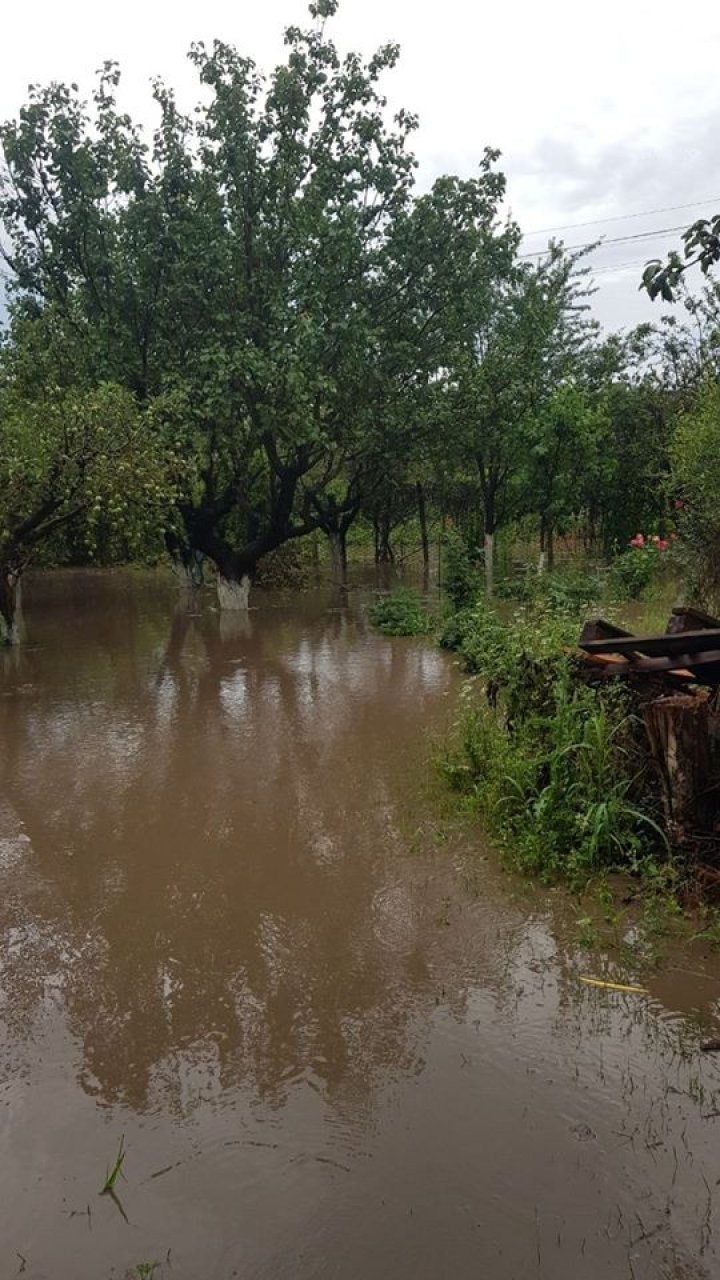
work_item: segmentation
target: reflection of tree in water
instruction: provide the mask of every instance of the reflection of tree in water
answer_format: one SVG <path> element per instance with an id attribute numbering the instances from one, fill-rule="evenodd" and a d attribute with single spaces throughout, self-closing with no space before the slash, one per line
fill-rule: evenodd
<path id="1" fill-rule="evenodd" d="M 33 844 L 29 869 L 3 915 L 6 929 L 23 916 L 32 929 L 7 962 L 15 1032 L 41 1009 L 48 977 L 62 983 L 70 1028 L 83 1041 L 85 1085 L 106 1100 L 121 1099 L 141 1108 L 158 1079 L 180 1106 L 190 1064 L 203 1060 L 221 1089 L 246 1081 L 261 1095 L 276 1102 L 301 1074 L 330 1093 L 367 1090 L 377 1076 L 412 1068 L 420 1051 L 407 1030 L 414 1013 L 432 999 L 427 976 L 425 907 L 397 873 L 394 762 L 423 723 L 422 704 L 443 694 L 443 659 L 418 647 L 380 643 L 344 612 L 310 615 L 268 610 L 237 634 L 219 629 L 217 617 L 176 613 L 163 653 L 158 650 L 156 621 L 137 627 L 132 645 L 96 649 L 95 636 L 65 659 L 69 670 L 93 669 L 94 701 L 65 690 L 65 668 L 49 653 L 35 655 L 34 673 L 42 698 L 8 698 L 4 788 Z"/>

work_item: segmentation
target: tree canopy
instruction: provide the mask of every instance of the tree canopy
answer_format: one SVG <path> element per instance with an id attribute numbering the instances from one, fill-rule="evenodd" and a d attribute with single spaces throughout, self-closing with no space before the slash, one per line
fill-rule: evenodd
<path id="1" fill-rule="evenodd" d="M 383 86 L 399 55 L 391 43 L 369 58 L 340 53 L 327 32 L 335 0 L 311 5 L 309 28 L 288 28 L 283 61 L 268 74 L 228 44 L 195 45 L 189 55 L 198 79 L 198 106 L 186 113 L 169 85 L 155 82 L 156 129 L 151 136 L 121 108 L 120 69 L 106 62 L 88 101 L 76 85 L 33 86 L 17 118 L 0 126 L 0 246 L 9 282 L 9 320 L 0 350 L 0 571 L 7 626 L 17 577 L 43 541 L 91 556 L 100 547 L 121 558 L 165 548 L 181 567 L 206 557 L 215 567 L 222 603 L 242 607 L 259 561 L 282 545 L 321 529 L 332 545 L 333 576 L 344 580 L 347 533 L 356 520 L 373 526 L 377 557 L 391 558 L 393 528 L 417 513 L 426 557 L 428 504 L 438 518 L 452 514 L 483 541 L 487 587 L 492 590 L 495 534 L 511 522 L 535 520 L 545 559 L 552 561 L 554 535 L 576 526 L 607 551 L 632 536 L 634 524 L 663 521 L 672 462 L 669 442 L 677 415 L 691 411 L 700 387 L 718 364 L 717 293 L 686 300 L 687 317 L 607 339 L 589 317 L 590 277 L 583 257 L 553 243 L 535 266 L 522 256 L 520 228 L 501 214 L 506 188 L 497 150 L 483 149 L 474 176 L 442 175 L 427 189 L 418 187 L 412 139 L 419 122 L 409 110 L 389 111 Z M 686 260 L 645 276 L 650 291 L 674 290 L 694 254 L 704 271 L 716 260 L 718 227 L 697 223 L 685 239 Z"/>

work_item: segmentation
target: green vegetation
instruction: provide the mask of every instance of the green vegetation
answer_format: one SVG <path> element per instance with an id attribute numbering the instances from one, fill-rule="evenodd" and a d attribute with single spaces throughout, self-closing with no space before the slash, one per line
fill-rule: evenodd
<path id="1" fill-rule="evenodd" d="M 104 1183 L 102 1188 L 100 1194 L 104 1195 L 106 1194 L 113 1195 L 115 1191 L 115 1184 L 122 1171 L 126 1153 L 124 1146 L 124 1137 L 121 1138 L 118 1151 L 112 1166 L 107 1169 Z"/>
<path id="2" fill-rule="evenodd" d="M 533 612 L 505 624 L 483 604 L 451 619 L 443 639 L 460 653 L 467 668 L 485 678 L 482 689 L 475 680 L 467 684 L 452 743 L 442 761 L 443 771 L 453 785 L 471 798 L 515 865 L 547 880 L 562 876 L 577 882 L 610 867 L 637 871 L 647 859 L 668 854 L 640 730 L 628 691 L 616 686 L 589 687 L 580 680 L 562 646 L 577 638 L 577 619 L 571 615 Z"/>
<path id="3" fill-rule="evenodd" d="M 378 600 L 369 610 L 370 619 L 374 626 L 386 636 L 410 636 L 425 635 L 432 631 L 436 624 L 435 619 L 423 607 L 419 596 L 413 590 L 400 589 Z"/>
<path id="4" fill-rule="evenodd" d="M 441 176 L 426 191 L 417 187 L 411 141 L 419 122 L 410 111 L 387 112 L 384 84 L 400 54 L 391 43 L 369 58 L 339 52 L 329 35 L 338 0 L 314 0 L 307 29 L 289 28 L 284 61 L 268 74 L 228 44 L 195 45 L 188 54 L 198 80 L 199 106 L 184 115 L 171 88 L 155 82 L 156 129 L 149 135 L 118 106 L 120 68 L 104 64 L 89 102 L 75 85 L 34 86 L 16 119 L 0 125 L 0 250 L 8 283 L 8 321 L 0 339 L 0 620 L 11 635 L 19 580 L 29 563 L 110 563 L 168 555 L 195 582 L 205 567 L 215 575 L 222 607 L 246 608 L 251 579 L 283 577 L 279 551 L 310 536 L 326 539 L 331 581 L 345 586 L 348 544 L 360 529 L 378 564 L 395 562 L 400 531 L 412 525 L 426 568 L 433 534 L 444 531 L 445 586 L 456 608 L 507 587 L 497 551 L 531 529 L 539 569 L 553 575 L 562 538 L 572 554 L 601 565 L 619 555 L 614 588 L 633 597 L 650 589 L 650 557 L 626 553 L 638 529 L 654 531 L 663 545 L 678 533 L 686 582 L 716 584 L 715 473 L 702 462 L 717 453 L 720 287 L 708 281 L 699 297 L 684 297 L 685 315 L 608 337 L 589 316 L 592 282 L 583 255 L 552 241 L 536 260 L 521 254 L 521 227 L 500 214 L 507 189 L 495 149 L 480 150 L 475 177 Z M 687 244 L 709 270 L 716 258 L 716 227 L 695 225 Z M 594 595 L 595 585 L 549 578 L 545 599 Z"/>

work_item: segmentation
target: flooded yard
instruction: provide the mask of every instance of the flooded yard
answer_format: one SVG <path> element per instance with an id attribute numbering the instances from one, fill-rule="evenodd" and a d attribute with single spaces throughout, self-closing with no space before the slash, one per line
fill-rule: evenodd
<path id="1" fill-rule="evenodd" d="M 151 1275 L 179 1280 L 532 1280 L 713 1277 L 719 1274 L 720 1056 L 699 1051 L 718 1010 L 720 967 L 712 956 L 672 961 L 641 996 L 585 987 L 577 977 L 605 964 L 578 951 L 572 905 L 564 893 L 522 890 L 499 870 L 477 833 L 436 824 L 429 795 L 431 743 L 451 721 L 460 680 L 450 657 L 425 641 L 389 640 L 370 632 L 358 591 L 345 609 L 322 591 L 287 597 L 257 592 L 249 616 L 218 615 L 212 596 L 183 600 L 172 582 L 152 575 L 78 572 L 40 576 L 27 585 L 24 643 L 0 655 L 0 1275 L 65 1280 Z M 123 1139 L 126 1155 L 113 1197 L 98 1195 Z"/>

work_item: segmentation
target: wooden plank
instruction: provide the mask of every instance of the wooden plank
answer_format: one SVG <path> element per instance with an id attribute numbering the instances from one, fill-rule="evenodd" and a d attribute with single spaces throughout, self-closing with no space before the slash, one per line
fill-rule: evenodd
<path id="1" fill-rule="evenodd" d="M 586 641 L 591 641 L 627 637 L 633 634 L 602 618 L 586 620 L 579 639 L 582 646 Z"/>
<path id="2" fill-rule="evenodd" d="M 644 657 L 628 663 L 632 671 L 651 673 L 669 672 L 678 673 L 682 670 L 700 682 L 708 681 L 713 684 L 720 682 L 720 649 L 691 655 L 677 655 L 673 657 Z"/>
<path id="3" fill-rule="evenodd" d="M 644 659 L 637 657 L 633 660 L 617 654 L 604 654 L 598 653 L 590 654 L 583 652 L 580 656 L 592 667 L 604 668 L 607 674 L 612 677 L 629 675 L 639 670 L 652 672 L 658 670 L 681 687 L 689 681 L 696 680 L 702 684 L 700 677 L 695 677 L 692 671 L 681 667 L 657 667 L 658 662 L 663 661 L 656 658 Z"/>
<path id="4" fill-rule="evenodd" d="M 668 623 L 667 634 L 675 634 L 699 629 L 710 630 L 720 630 L 720 620 L 695 608 L 687 606 L 677 606 L 673 608 L 671 617 Z"/>
<path id="5" fill-rule="evenodd" d="M 690 665 L 689 660 L 692 655 L 709 651 L 712 640 L 720 650 L 720 629 L 702 629 L 669 635 L 631 636 L 580 642 L 580 646 L 588 653 L 603 653 L 612 652 L 629 655 L 637 653 L 647 657 L 672 657 L 682 654 L 684 661 L 680 665 Z"/>

